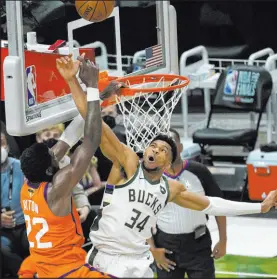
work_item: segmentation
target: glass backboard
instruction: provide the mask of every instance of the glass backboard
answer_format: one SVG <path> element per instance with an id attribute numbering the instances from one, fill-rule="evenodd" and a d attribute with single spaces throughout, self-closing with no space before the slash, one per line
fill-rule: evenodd
<path id="1" fill-rule="evenodd" d="M 177 35 L 176 24 L 176 13 L 174 7 L 169 5 L 169 1 L 156 1 L 154 5 L 148 5 L 139 12 L 133 14 L 131 10 L 137 8 L 115 7 L 110 17 L 104 21 L 99 23 L 89 22 L 81 18 L 67 23 L 68 45 L 60 48 L 54 53 L 48 51 L 49 45 L 38 44 L 35 39 L 36 34 L 32 33 L 27 34 L 27 43 L 23 40 L 22 17 L 22 1 L 6 1 L 8 40 L 8 47 L 1 49 L 4 68 L 4 86 L 7 130 L 9 134 L 17 136 L 28 135 L 55 124 L 67 121 L 75 117 L 78 113 L 68 88 L 55 68 L 55 61 L 57 57 L 72 53 L 76 57 L 82 52 L 86 52 L 87 57 L 97 62 L 102 70 L 107 70 L 111 76 L 134 75 L 152 73 L 178 73 Z M 147 38 L 143 43 L 135 40 L 139 31 Z M 142 29 L 138 23 L 142 20 L 149 20 L 149 27 Z M 132 17 L 132 21 L 124 15 L 124 9 L 130 9 L 127 14 Z"/>

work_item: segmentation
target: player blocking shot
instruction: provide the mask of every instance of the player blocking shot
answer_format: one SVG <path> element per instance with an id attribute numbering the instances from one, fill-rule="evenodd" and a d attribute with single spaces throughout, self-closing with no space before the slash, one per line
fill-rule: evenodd
<path id="1" fill-rule="evenodd" d="M 153 258 L 146 241 L 152 237 L 151 228 L 156 225 L 157 217 L 167 202 L 172 202 L 182 207 L 200 211 L 210 215 L 221 216 L 230 216 L 266 212 L 276 205 L 277 191 L 272 191 L 263 202 L 258 204 L 235 202 L 219 198 L 204 196 L 188 192 L 183 184 L 174 180 L 168 181 L 163 174 L 166 169 L 170 168 L 177 155 L 177 149 L 174 140 L 167 135 L 161 134 L 152 139 L 149 146 L 145 149 L 142 161 L 133 150 L 120 142 L 112 131 L 106 124 L 102 122 L 102 134 L 100 147 L 104 155 L 114 163 L 108 179 L 103 198 L 100 212 L 92 224 L 90 235 L 93 247 L 88 254 L 87 261 L 100 270 L 118 277 L 153 277 L 153 273 L 150 268 Z M 75 102 L 82 116 L 86 119 L 87 111 L 87 99 L 76 77 L 70 74 L 70 69 L 66 70 L 66 64 L 62 64 L 59 68 L 68 74 L 62 74 L 69 85 Z M 118 94 L 122 84 L 113 82 L 100 94 L 100 98 L 105 98 L 114 94 Z M 90 79 L 80 77 L 85 84 L 89 83 Z M 84 64 L 84 58 L 79 58 Z"/>
<path id="2" fill-rule="evenodd" d="M 89 76 L 90 80 L 87 97 L 87 116 L 83 125 L 83 120 L 79 117 L 75 118 L 67 128 L 61 138 L 55 146 L 50 149 L 43 143 L 36 143 L 24 151 L 21 157 L 21 164 L 22 170 L 27 180 L 24 184 L 21 191 L 21 203 L 26 223 L 31 255 L 29 259 L 32 262 L 38 277 L 43 278 L 56 278 L 60 277 L 81 278 L 110 278 L 109 276 L 99 272 L 89 265 L 85 263 L 86 252 L 81 248 L 84 242 L 80 219 L 72 199 L 72 189 L 78 183 L 85 173 L 93 155 L 100 144 L 101 134 L 101 119 L 98 86 L 98 78 L 99 72 L 98 68 L 89 61 L 85 62 L 80 66 L 80 62 L 76 61 L 72 67 L 76 73 L 80 69 L 81 75 Z M 83 143 L 75 150 L 70 162 L 65 168 L 59 168 L 59 162 L 70 148 L 78 141 L 84 133 Z"/>

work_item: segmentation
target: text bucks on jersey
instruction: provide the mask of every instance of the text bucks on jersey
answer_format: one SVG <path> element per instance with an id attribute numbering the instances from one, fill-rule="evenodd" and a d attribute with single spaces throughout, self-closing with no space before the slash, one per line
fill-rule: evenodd
<path id="1" fill-rule="evenodd" d="M 90 237 L 93 244 L 96 248 L 109 253 L 141 253 L 147 251 L 149 247 L 144 241 L 152 236 L 151 231 L 152 227 L 156 226 L 157 219 L 157 215 L 166 204 L 169 196 L 169 192 L 167 179 L 163 177 L 158 181 L 154 182 L 148 181 L 145 177 L 140 164 L 135 174 L 129 181 L 124 184 L 119 186 L 107 185 L 104 194 L 100 213 L 96 218 L 91 228 Z"/>

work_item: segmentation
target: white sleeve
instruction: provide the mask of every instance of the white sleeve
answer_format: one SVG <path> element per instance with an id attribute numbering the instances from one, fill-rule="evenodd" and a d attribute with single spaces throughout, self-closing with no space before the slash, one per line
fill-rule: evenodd
<path id="1" fill-rule="evenodd" d="M 63 141 L 68 144 L 70 148 L 74 146 L 84 134 L 84 131 L 85 121 L 80 114 L 79 115 L 75 117 L 65 130 L 59 139 L 59 140 Z M 95 101 L 99 101 L 101 106 L 102 101 L 99 96 L 99 90 L 96 88 L 92 88 L 88 87 L 87 90 L 87 100 L 88 102 Z"/>
<path id="2" fill-rule="evenodd" d="M 210 204 L 207 208 L 202 211 L 203 212 L 209 215 L 220 216 L 232 216 L 241 215 L 254 214 L 261 213 L 261 203 L 254 203 L 238 202 L 227 200 L 221 198 L 215 197 L 206 197 L 210 200 Z"/>
<path id="3" fill-rule="evenodd" d="M 71 149 L 72 145 L 73 146 L 78 142 L 82 135 L 84 131 L 84 128 L 85 122 L 81 115 L 79 113 L 79 115 L 75 117 L 72 121 L 67 127 L 59 139 L 59 140 L 63 141 L 69 145 Z"/>

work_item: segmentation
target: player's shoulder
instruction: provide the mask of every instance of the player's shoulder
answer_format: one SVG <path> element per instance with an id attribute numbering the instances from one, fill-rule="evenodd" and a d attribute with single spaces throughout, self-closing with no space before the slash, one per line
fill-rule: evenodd
<path id="1" fill-rule="evenodd" d="M 180 182 L 176 180 L 170 179 L 169 181 L 168 179 L 169 189 L 169 198 L 168 200 L 169 202 L 175 199 L 176 196 L 180 193 L 184 191 L 186 191 L 186 189 L 183 183 Z"/>
<path id="2" fill-rule="evenodd" d="M 170 191 L 179 192 L 186 190 L 184 186 L 184 184 L 177 180 L 173 179 L 168 179 L 168 183 Z"/>

